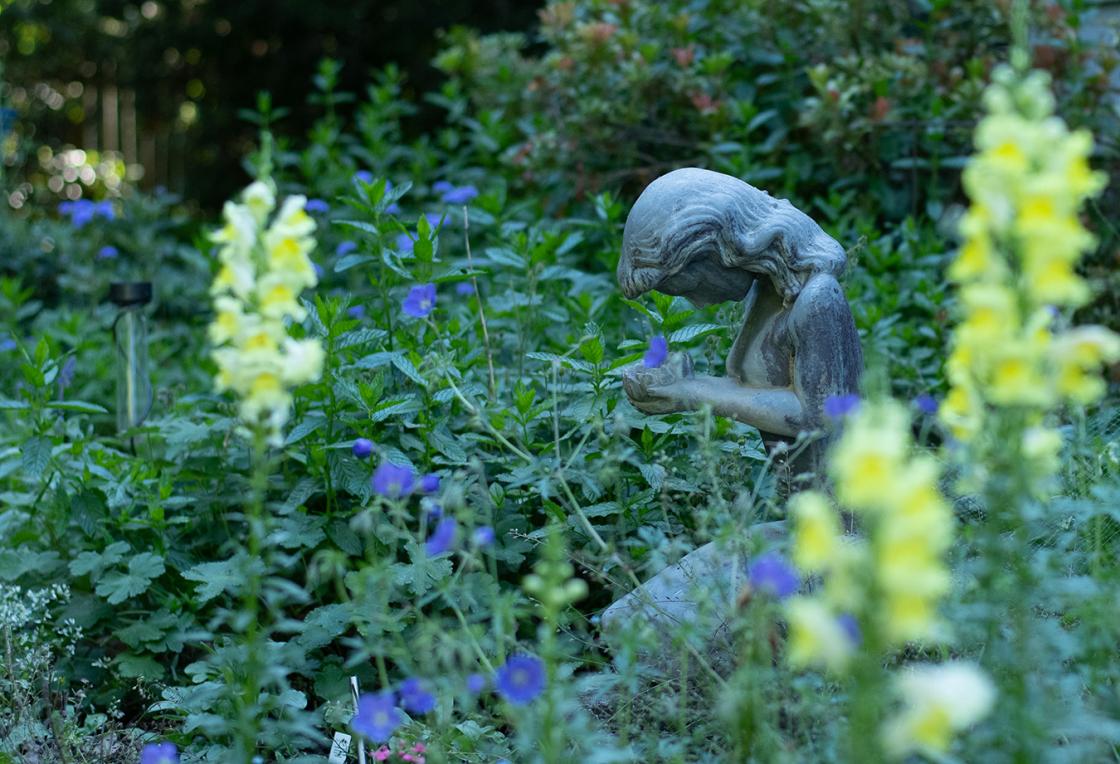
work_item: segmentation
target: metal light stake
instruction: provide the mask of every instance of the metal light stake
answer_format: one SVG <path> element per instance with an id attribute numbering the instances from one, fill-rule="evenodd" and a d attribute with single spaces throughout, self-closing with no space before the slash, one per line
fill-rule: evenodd
<path id="1" fill-rule="evenodd" d="M 117 426 L 119 431 L 125 431 L 140 425 L 150 412 L 153 400 L 148 368 L 147 321 L 143 308 L 152 300 L 152 286 L 150 282 L 115 282 L 110 285 L 109 298 L 120 310 L 113 324 L 113 332 L 117 356 Z"/>

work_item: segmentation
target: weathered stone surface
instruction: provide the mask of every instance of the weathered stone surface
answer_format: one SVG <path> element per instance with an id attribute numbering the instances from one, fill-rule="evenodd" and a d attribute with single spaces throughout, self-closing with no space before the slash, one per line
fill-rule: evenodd
<path id="1" fill-rule="evenodd" d="M 719 673 L 728 674 L 734 659 L 729 622 L 746 579 L 748 560 L 745 555 L 735 553 L 718 542 L 711 542 L 691 552 L 674 565 L 667 567 L 641 586 L 612 604 L 601 616 L 601 631 L 609 646 L 617 651 L 626 639 L 628 630 L 636 630 L 635 636 L 644 641 L 646 648 L 641 651 L 643 662 L 653 670 L 675 675 L 688 652 L 687 648 L 673 642 L 675 638 L 685 638 Z M 747 532 L 767 546 L 779 545 L 786 537 L 785 522 L 771 522 L 754 526 Z"/>

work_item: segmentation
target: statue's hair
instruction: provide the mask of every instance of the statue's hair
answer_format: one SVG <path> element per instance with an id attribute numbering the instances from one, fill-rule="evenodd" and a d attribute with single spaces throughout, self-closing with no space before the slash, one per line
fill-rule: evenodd
<path id="1" fill-rule="evenodd" d="M 812 219 L 784 199 L 776 199 L 742 181 L 726 175 L 692 168 L 664 175 L 642 193 L 663 198 L 666 192 L 653 190 L 661 181 L 668 181 L 668 198 L 653 199 L 641 210 L 641 196 L 628 218 L 617 276 L 625 296 L 632 299 L 654 288 L 703 254 L 715 251 L 724 266 L 769 275 L 787 305 L 797 296 L 804 281 L 804 274 L 822 272 L 841 277 L 847 262 L 842 246 L 827 234 Z"/>

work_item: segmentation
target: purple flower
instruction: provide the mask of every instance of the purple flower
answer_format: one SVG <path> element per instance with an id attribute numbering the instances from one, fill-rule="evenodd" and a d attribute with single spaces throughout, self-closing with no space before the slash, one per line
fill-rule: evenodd
<path id="1" fill-rule="evenodd" d="M 9 352 L 16 349 L 18 347 L 18 343 L 14 339 L 10 337 L 0 341 L 0 352 Z"/>
<path id="2" fill-rule="evenodd" d="M 837 622 L 851 642 L 853 646 L 859 646 L 862 641 L 862 634 L 857 620 L 851 613 L 844 613 L 837 616 Z"/>
<path id="3" fill-rule="evenodd" d="M 493 528 L 489 526 L 481 526 L 476 528 L 473 534 L 472 539 L 475 545 L 481 547 L 486 547 L 493 543 L 495 539 L 495 533 Z"/>
<path id="4" fill-rule="evenodd" d="M 432 188 L 433 191 L 438 194 L 445 194 L 454 188 L 453 184 L 445 180 L 440 180 L 433 183 Z"/>
<path id="5" fill-rule="evenodd" d="M 366 170 L 360 170 L 355 173 L 353 177 L 358 180 L 367 185 L 372 184 L 374 179 L 372 173 Z"/>
<path id="6" fill-rule="evenodd" d="M 100 259 L 114 259 L 118 257 L 119 251 L 115 246 L 107 245 L 100 248 L 97 253 L 97 257 Z"/>
<path id="7" fill-rule="evenodd" d="M 357 243 L 350 240 L 345 240 L 338 244 L 335 251 L 336 256 L 343 256 L 357 249 Z"/>
<path id="8" fill-rule="evenodd" d="M 468 281 L 460 281 L 456 286 L 456 293 L 462 296 L 467 296 L 475 294 L 475 288 L 472 282 Z"/>
<path id="9" fill-rule="evenodd" d="M 398 203 L 394 202 L 385 207 L 385 213 L 392 215 L 400 215 L 401 209 Z"/>
<path id="10" fill-rule="evenodd" d="M 371 480 L 372 489 L 377 493 L 388 498 L 399 498 L 411 492 L 414 477 L 411 468 L 404 466 L 398 466 L 388 462 L 383 462 L 374 473 Z"/>
<path id="11" fill-rule="evenodd" d="M 516 706 L 525 705 L 539 696 L 544 689 L 546 682 L 544 664 L 539 658 L 526 655 L 516 655 L 509 658 L 504 665 L 497 670 L 495 677 L 495 688 L 502 698 Z"/>
<path id="12" fill-rule="evenodd" d="M 416 318 L 422 318 L 428 316 L 435 307 L 436 299 L 436 287 L 434 283 L 413 286 L 408 295 L 402 303 L 402 308 L 406 315 Z"/>
<path id="13" fill-rule="evenodd" d="M 371 440 L 364 438 L 357 438 L 354 442 L 352 448 L 353 453 L 356 457 L 364 459 L 371 455 L 373 448 L 373 444 Z"/>
<path id="14" fill-rule="evenodd" d="M 347 308 L 347 315 L 352 318 L 357 319 L 361 319 L 365 317 L 366 310 L 363 305 L 355 305 Z"/>
<path id="15" fill-rule="evenodd" d="M 427 714 L 435 708 L 436 700 L 432 694 L 423 689 L 421 682 L 418 678 L 408 678 L 401 683 L 399 690 L 402 704 L 407 711 L 416 714 Z"/>
<path id="16" fill-rule="evenodd" d="M 466 677 L 466 689 L 472 694 L 476 695 L 480 693 L 485 689 L 486 684 L 486 680 L 481 674 L 473 673 Z"/>
<path id="17" fill-rule="evenodd" d="M 932 396 L 926 393 L 922 393 L 916 397 L 913 401 L 914 406 L 921 412 L 928 415 L 934 415 L 938 412 L 939 404 L 937 400 Z"/>
<path id="18" fill-rule="evenodd" d="M 375 694 L 366 693 L 359 697 L 357 711 L 351 721 L 351 728 L 375 742 L 388 741 L 394 730 L 403 722 L 400 710 L 396 707 L 394 695 L 390 690 Z"/>
<path id="19" fill-rule="evenodd" d="M 425 546 L 426 552 L 429 557 L 437 556 L 446 552 L 451 548 L 457 535 L 458 527 L 456 520 L 450 517 L 446 517 L 440 521 L 427 541 Z"/>
<path id="20" fill-rule="evenodd" d="M 323 277 L 325 272 L 321 265 L 317 263 L 312 263 L 312 267 L 315 273 L 317 278 L 320 279 Z"/>
<path id="21" fill-rule="evenodd" d="M 445 203 L 459 205 L 465 205 L 478 196 L 479 192 L 472 184 L 467 186 L 455 187 L 443 193 L 442 200 Z"/>
<path id="22" fill-rule="evenodd" d="M 429 523 L 435 523 L 439 521 L 443 514 L 443 510 L 441 505 L 433 502 L 428 509 L 428 514 L 427 518 Z"/>
<path id="23" fill-rule="evenodd" d="M 798 574 L 788 562 L 780 555 L 776 553 L 767 553 L 756 558 L 749 567 L 748 574 L 750 584 L 754 589 L 768 593 L 782 600 L 797 592 L 800 587 L 800 582 Z"/>
<path id="24" fill-rule="evenodd" d="M 852 413 L 858 409 L 860 402 L 860 395 L 853 393 L 839 395 L 832 395 L 827 397 L 824 403 L 824 412 L 826 416 L 832 419 L 838 419 Z"/>
<path id="25" fill-rule="evenodd" d="M 140 752 L 139 764 L 179 764 L 179 756 L 177 748 L 173 743 L 167 742 L 162 743 L 150 743 L 145 745 Z"/>
<path id="26" fill-rule="evenodd" d="M 659 367 L 664 363 L 668 356 L 668 347 L 666 339 L 663 335 L 657 335 L 650 340 L 649 347 L 643 358 L 644 367 L 651 368 Z"/>
<path id="27" fill-rule="evenodd" d="M 440 485 L 440 476 L 435 473 L 424 474 L 420 479 L 419 486 L 421 491 L 426 494 L 432 494 L 438 492 Z"/>
<path id="28" fill-rule="evenodd" d="M 330 208 L 329 204 L 324 200 L 317 198 L 307 199 L 305 206 L 305 211 L 312 214 L 329 212 Z"/>
<path id="29" fill-rule="evenodd" d="M 406 232 L 398 235 L 396 239 L 396 247 L 399 252 L 405 253 L 412 252 L 414 248 L 415 240 L 413 236 Z"/>
<path id="30" fill-rule="evenodd" d="M 429 212 L 424 214 L 424 216 L 429 225 L 433 229 L 438 229 L 442 223 L 444 219 L 443 215 Z"/>
<path id="31" fill-rule="evenodd" d="M 57 384 L 60 397 L 65 389 L 72 383 L 75 375 L 76 365 L 76 358 L 70 355 L 63 364 L 57 376 Z"/>

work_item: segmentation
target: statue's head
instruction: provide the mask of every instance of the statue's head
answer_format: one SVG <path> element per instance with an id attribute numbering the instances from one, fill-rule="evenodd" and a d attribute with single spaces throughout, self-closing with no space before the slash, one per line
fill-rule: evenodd
<path id="1" fill-rule="evenodd" d="M 757 275 L 769 276 L 786 301 L 796 298 L 807 273 L 823 271 L 841 275 L 845 262 L 844 250 L 809 218 L 786 201 L 776 199 L 729 175 L 696 168 L 672 171 L 651 183 L 641 194 L 627 218 L 617 275 L 624 294 L 632 299 L 651 289 L 688 298 L 699 306 L 744 298 Z"/>

